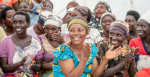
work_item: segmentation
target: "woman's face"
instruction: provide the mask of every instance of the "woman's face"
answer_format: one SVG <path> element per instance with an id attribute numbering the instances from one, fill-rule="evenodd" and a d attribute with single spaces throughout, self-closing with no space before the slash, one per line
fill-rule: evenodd
<path id="1" fill-rule="evenodd" d="M 112 30 L 109 32 L 109 36 L 110 42 L 113 46 L 114 45 L 115 48 L 117 48 L 122 45 L 123 41 L 126 39 L 125 35 L 121 32 L 117 30 Z"/>
<path id="2" fill-rule="evenodd" d="M 51 39 L 52 39 L 52 34 L 57 33 L 59 32 L 59 28 L 53 25 L 46 25 L 44 29 L 45 33 L 47 33 L 48 38 Z"/>
<path id="3" fill-rule="evenodd" d="M 73 10 L 72 13 L 72 17 L 80 16 L 83 17 L 83 16 L 79 11 L 75 10 Z"/>
<path id="4" fill-rule="evenodd" d="M 23 15 L 15 15 L 13 19 L 13 28 L 16 33 L 16 34 L 21 35 L 22 34 L 26 34 L 26 30 L 30 24 L 28 22 L 27 24 L 26 17 Z"/>
<path id="5" fill-rule="evenodd" d="M 74 24 L 72 25 L 71 25 L 69 29 L 69 33 L 70 39 L 72 43 L 78 45 L 83 43 L 85 39 L 87 34 L 86 33 L 86 29 L 80 24 Z"/>
<path id="6" fill-rule="evenodd" d="M 7 26 L 12 27 L 13 27 L 13 17 L 15 13 L 15 11 L 13 10 L 8 10 L 6 13 L 6 17 L 4 21 Z"/>
<path id="7" fill-rule="evenodd" d="M 28 4 L 24 2 L 22 2 L 19 7 L 19 11 L 22 11 L 27 12 Z"/>
<path id="8" fill-rule="evenodd" d="M 137 23 L 137 27 L 138 35 L 142 38 L 146 37 L 150 35 L 150 24 L 146 21 L 142 19 L 139 19 Z"/>
<path id="9" fill-rule="evenodd" d="M 1 15 L 1 11 L 7 6 L 5 5 L 1 5 L 0 8 L 0 17 Z"/>
<path id="10" fill-rule="evenodd" d="M 72 14 L 71 16 L 72 12 L 71 11 L 67 11 L 66 17 L 65 18 L 68 24 L 69 22 L 72 18 Z"/>
<path id="11" fill-rule="evenodd" d="M 106 13 L 106 6 L 103 4 L 98 4 L 95 8 L 95 13 L 98 18 L 101 18 L 102 14 Z"/>
<path id="12" fill-rule="evenodd" d="M 133 15 L 127 15 L 125 19 L 125 21 L 130 25 L 129 29 L 130 27 L 130 31 L 131 31 L 137 27 L 136 24 L 137 24 L 136 20 Z"/>
<path id="13" fill-rule="evenodd" d="M 44 10 L 48 7 L 52 9 L 52 5 L 49 1 L 45 1 L 43 4 L 42 10 Z"/>
<path id="14" fill-rule="evenodd" d="M 104 31 L 109 32 L 109 30 L 110 26 L 113 21 L 113 19 L 109 16 L 105 16 L 107 17 L 104 17 L 101 23 L 102 27 Z"/>

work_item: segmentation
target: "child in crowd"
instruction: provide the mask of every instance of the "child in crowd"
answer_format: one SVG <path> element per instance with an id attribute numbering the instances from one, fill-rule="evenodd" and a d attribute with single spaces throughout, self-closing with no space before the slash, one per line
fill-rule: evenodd
<path id="1" fill-rule="evenodd" d="M 31 1 L 31 2 L 28 9 L 28 14 L 29 14 L 31 19 L 30 22 L 30 26 L 32 26 L 37 23 L 38 19 L 38 16 L 37 12 L 42 9 L 42 1 L 44 0 L 35 0 Z"/>
<path id="2" fill-rule="evenodd" d="M 27 12 L 27 9 L 29 5 L 27 2 L 21 2 L 19 6 L 19 11 L 22 11 Z"/>
<path id="3" fill-rule="evenodd" d="M 49 0 L 45 0 L 41 3 L 43 4 L 42 9 L 43 10 L 45 10 L 48 6 L 52 11 L 53 9 L 53 3 Z"/>

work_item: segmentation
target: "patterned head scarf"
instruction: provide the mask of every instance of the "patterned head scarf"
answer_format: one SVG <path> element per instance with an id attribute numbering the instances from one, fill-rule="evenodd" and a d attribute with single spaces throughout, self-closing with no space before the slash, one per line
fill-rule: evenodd
<path id="1" fill-rule="evenodd" d="M 104 13 L 101 18 L 100 20 L 100 24 L 101 24 L 103 20 L 106 16 L 110 16 L 113 20 L 114 22 L 116 20 L 116 16 L 114 14 L 110 13 Z"/>
<path id="2" fill-rule="evenodd" d="M 121 32 L 127 36 L 129 35 L 129 26 L 126 22 L 120 21 L 115 21 L 111 24 L 110 28 L 110 32 L 112 30 L 117 30 Z"/>
<path id="3" fill-rule="evenodd" d="M 39 21 L 43 26 L 44 24 L 44 23 L 47 17 L 52 14 L 52 11 L 46 10 L 44 10 L 40 12 L 39 15 Z"/>
<path id="4" fill-rule="evenodd" d="M 74 9 L 75 10 L 76 10 L 80 12 L 83 16 L 87 16 L 88 18 L 87 17 L 87 22 L 90 22 L 92 16 L 92 12 L 91 11 L 88 7 L 83 6 L 79 6 Z"/>
<path id="5" fill-rule="evenodd" d="M 99 3 L 94 7 L 97 8 L 95 7 L 99 4 L 102 4 L 106 6 L 106 8 L 107 12 L 111 12 L 111 10 L 110 5 L 103 1 L 99 1 Z M 94 10 L 95 10 L 96 9 L 94 9 Z"/>
<path id="6" fill-rule="evenodd" d="M 68 31 L 70 27 L 72 24 L 81 24 L 86 30 L 87 35 L 88 33 L 88 31 L 89 27 L 87 22 L 86 19 L 80 16 L 75 16 L 77 17 L 72 18 L 69 23 L 68 26 Z"/>
<path id="7" fill-rule="evenodd" d="M 52 14 L 48 16 L 45 21 L 44 24 L 43 28 L 47 25 L 53 25 L 57 27 L 61 27 L 62 23 L 62 21 L 60 17 Z"/>

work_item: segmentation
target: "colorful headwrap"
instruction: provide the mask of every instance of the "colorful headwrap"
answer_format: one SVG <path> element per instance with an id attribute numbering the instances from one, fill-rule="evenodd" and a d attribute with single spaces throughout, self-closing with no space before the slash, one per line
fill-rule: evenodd
<path id="1" fill-rule="evenodd" d="M 83 6 L 79 6 L 74 9 L 75 10 L 76 10 L 80 12 L 82 12 L 80 13 L 84 16 L 88 16 L 90 14 L 91 14 L 92 17 L 92 12 L 90 10 L 90 13 L 88 15 L 88 12 L 90 9 L 87 7 Z"/>
<path id="2" fill-rule="evenodd" d="M 113 20 L 114 22 L 116 20 L 116 16 L 112 13 L 104 13 L 101 18 L 100 20 L 100 24 L 101 24 L 103 20 L 106 16 L 110 16 Z"/>
<path id="3" fill-rule="evenodd" d="M 121 32 L 127 36 L 129 35 L 129 26 L 126 22 L 120 21 L 115 21 L 111 24 L 110 28 L 110 32 L 112 30 L 117 30 Z"/>
<path id="4" fill-rule="evenodd" d="M 86 19 L 80 16 L 75 16 L 77 17 L 72 18 L 69 23 L 68 26 L 68 31 L 70 27 L 72 24 L 80 24 L 86 29 L 86 33 L 88 33 L 88 31 L 89 27 L 87 22 Z"/>
<path id="5" fill-rule="evenodd" d="M 74 7 L 76 7 L 80 5 L 76 2 L 74 1 L 70 1 L 72 2 L 69 2 L 67 6 L 70 5 Z M 68 9 L 67 8 L 67 10 L 68 10 Z"/>
<path id="6" fill-rule="evenodd" d="M 47 25 L 53 25 L 57 27 L 61 27 L 62 23 L 62 21 L 60 17 L 52 14 L 48 16 L 45 21 L 44 24 L 43 28 Z"/>
<path id="7" fill-rule="evenodd" d="M 91 10 L 87 7 L 83 6 L 79 6 L 74 9 L 75 10 L 76 10 L 80 12 L 83 16 L 87 16 L 87 22 L 89 23 L 91 19 L 92 15 L 92 14 Z"/>
<path id="8" fill-rule="evenodd" d="M 150 68 L 144 68 L 142 69 L 138 72 L 136 74 L 137 76 L 142 77 L 150 77 Z"/>
<path id="9" fill-rule="evenodd" d="M 107 12 L 111 12 L 111 10 L 110 5 L 103 1 L 99 1 L 99 3 L 94 7 L 97 8 L 95 7 L 99 4 L 104 4 L 106 7 Z M 95 10 L 95 9 L 94 9 L 94 10 Z"/>
<path id="10" fill-rule="evenodd" d="M 150 10 L 147 11 L 147 12 L 142 15 L 139 19 L 144 19 L 146 21 L 150 24 Z"/>
<path id="11" fill-rule="evenodd" d="M 51 14 L 53 13 L 48 10 L 44 10 L 40 12 L 39 15 L 39 21 L 43 26 L 44 24 L 44 23 L 46 19 L 49 15 L 53 15 Z"/>

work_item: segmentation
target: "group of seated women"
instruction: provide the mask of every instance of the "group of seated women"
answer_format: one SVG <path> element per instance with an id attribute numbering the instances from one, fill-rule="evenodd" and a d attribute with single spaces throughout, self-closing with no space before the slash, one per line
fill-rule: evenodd
<path id="1" fill-rule="evenodd" d="M 67 6 L 67 13 L 64 18 L 65 22 L 58 16 L 53 14 L 51 10 L 42 10 L 39 14 L 38 18 L 38 22 L 33 26 L 29 28 L 31 19 L 28 13 L 20 11 L 16 13 L 12 7 L 6 7 L 2 10 L 2 14 L 5 13 L 5 16 L 1 16 L 7 26 L 4 30 L 0 26 L 0 31 L 3 37 L 3 40 L 0 36 L 0 66 L 3 72 L 2 77 L 135 77 L 146 77 L 150 76 L 150 47 L 149 49 L 150 43 L 150 10 L 141 16 L 135 11 L 129 11 L 126 16 L 125 21 L 118 20 L 115 16 L 111 11 L 110 7 L 106 2 L 100 1 L 96 6 L 93 15 L 88 7 L 82 6 L 76 5 L 78 6 L 71 7 Z M 12 21 L 11 18 L 9 20 L 9 16 L 12 17 Z M 100 11 L 103 7 L 103 12 Z M 95 19 L 99 19 L 96 22 Z M 12 27 L 13 31 L 10 31 Z"/>

